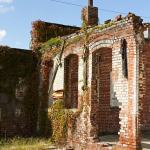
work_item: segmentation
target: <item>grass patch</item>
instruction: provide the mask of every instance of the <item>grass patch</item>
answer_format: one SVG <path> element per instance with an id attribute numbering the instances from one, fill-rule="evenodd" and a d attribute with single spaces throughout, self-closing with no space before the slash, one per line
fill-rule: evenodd
<path id="1" fill-rule="evenodd" d="M 43 150 L 47 148 L 52 145 L 52 143 L 50 139 L 34 138 L 21 138 L 17 137 L 15 138 L 6 140 L 2 139 L 0 139 L 0 150 Z"/>

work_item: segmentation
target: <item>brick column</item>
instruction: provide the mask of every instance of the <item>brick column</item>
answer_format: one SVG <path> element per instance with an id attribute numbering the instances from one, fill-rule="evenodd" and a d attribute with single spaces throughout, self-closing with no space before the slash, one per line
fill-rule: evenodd
<path id="1" fill-rule="evenodd" d="M 135 43 L 134 46 L 132 50 L 130 48 L 129 55 L 129 61 L 128 66 L 129 71 L 128 82 L 128 135 L 129 137 L 128 146 L 131 150 L 134 149 L 140 149 L 141 145 L 140 140 L 139 129 L 139 125 L 138 121 L 139 121 L 138 115 L 139 105 L 139 50 L 136 45 Z"/>
<path id="2" fill-rule="evenodd" d="M 120 140 L 120 144 L 126 149 L 133 150 L 137 150 L 141 149 L 141 138 L 140 134 L 139 117 L 139 50 L 138 41 L 135 40 L 137 39 L 132 39 L 132 36 L 129 40 L 128 38 L 128 100 L 126 104 L 124 102 L 124 106 L 121 107 L 125 109 L 122 109 L 121 113 L 121 121 Z M 122 121 L 123 120 L 125 121 Z"/>

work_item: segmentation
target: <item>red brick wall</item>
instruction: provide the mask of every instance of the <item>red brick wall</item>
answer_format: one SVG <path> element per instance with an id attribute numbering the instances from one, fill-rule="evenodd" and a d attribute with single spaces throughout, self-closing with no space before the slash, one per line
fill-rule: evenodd
<path id="1" fill-rule="evenodd" d="M 64 75 L 64 82 L 65 96 L 64 94 L 65 104 L 66 108 L 77 108 L 78 104 L 78 56 L 74 54 L 71 54 L 65 58 Z"/>
<path id="2" fill-rule="evenodd" d="M 100 31 L 95 30 L 95 32 L 90 35 L 89 48 L 88 73 L 88 89 L 85 94 L 81 94 L 81 98 L 83 96 L 82 102 L 84 103 L 82 112 L 81 112 L 78 120 L 77 121 L 77 130 L 75 133 L 75 142 L 80 142 L 86 145 L 88 141 L 93 142 L 96 138 L 99 133 L 106 132 L 117 132 L 119 127 L 118 122 L 120 123 L 120 128 L 118 133 L 120 136 L 119 145 L 131 149 L 138 149 L 140 146 L 140 136 L 139 115 L 138 109 L 139 101 L 139 51 L 141 47 L 143 39 L 143 31 L 139 30 L 142 29 L 141 19 L 130 13 L 126 18 L 120 21 L 116 22 L 116 24 L 109 27 Z M 99 53 L 109 58 L 105 60 L 102 69 L 100 68 L 102 72 L 99 83 L 100 88 L 99 92 L 101 97 L 100 101 L 97 101 L 97 92 L 95 76 L 94 72 L 94 68 L 97 68 L 92 60 L 92 53 L 96 50 L 100 50 L 98 49 L 102 48 L 104 53 Z M 127 48 L 128 70 L 128 78 L 124 77 L 123 72 L 122 58 L 121 51 L 121 40 L 124 38 L 127 42 Z M 113 90 L 116 100 L 120 103 L 118 103 L 120 110 L 119 114 L 120 122 L 117 116 L 119 110 L 111 109 L 110 106 L 110 75 L 111 71 L 112 71 Z M 80 53 L 83 47 L 78 43 L 71 46 L 65 50 L 66 54 L 79 52 Z M 109 50 L 104 48 L 105 47 L 112 49 L 112 56 L 108 51 L 105 55 L 105 51 Z M 79 79 L 79 85 L 83 84 L 81 79 Z M 112 69 L 111 68 L 111 61 L 112 63 Z M 105 63 L 110 65 L 104 65 Z"/>
<path id="3" fill-rule="evenodd" d="M 144 97 L 142 103 L 142 111 L 141 115 L 142 119 L 142 129 L 145 130 L 150 130 L 150 41 L 146 40 L 148 41 L 145 41 L 143 53 L 144 59 L 143 58 L 144 64 L 144 74 L 145 78 L 144 82 L 145 88 L 143 86 L 144 92 Z"/>
<path id="4" fill-rule="evenodd" d="M 116 132 L 116 134 L 119 130 L 119 108 L 111 108 L 110 103 L 110 84 L 111 86 L 110 76 L 112 69 L 112 50 L 109 48 L 102 48 L 93 52 L 92 65 L 92 101 L 93 101 L 91 110 L 92 109 L 95 111 L 95 117 L 97 121 L 98 124 L 99 134 L 106 133 L 111 133 Z M 94 106 L 95 108 L 94 110 L 93 108 Z"/>

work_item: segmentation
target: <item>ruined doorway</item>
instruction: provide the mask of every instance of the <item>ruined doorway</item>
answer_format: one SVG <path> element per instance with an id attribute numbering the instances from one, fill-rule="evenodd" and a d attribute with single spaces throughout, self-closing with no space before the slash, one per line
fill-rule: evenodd
<path id="1" fill-rule="evenodd" d="M 94 122 L 97 127 L 98 136 L 101 136 L 113 134 L 117 135 L 119 131 L 120 126 L 119 125 L 119 107 L 117 106 L 111 106 L 111 97 L 112 92 L 111 87 L 111 81 L 112 61 L 112 49 L 110 48 L 102 48 L 97 50 L 92 53 L 92 107 L 91 105 L 92 112 L 95 116 Z"/>
<path id="2" fill-rule="evenodd" d="M 65 107 L 69 109 L 76 108 L 78 107 L 78 55 L 74 54 L 71 54 L 65 58 L 64 63 L 64 93 Z"/>

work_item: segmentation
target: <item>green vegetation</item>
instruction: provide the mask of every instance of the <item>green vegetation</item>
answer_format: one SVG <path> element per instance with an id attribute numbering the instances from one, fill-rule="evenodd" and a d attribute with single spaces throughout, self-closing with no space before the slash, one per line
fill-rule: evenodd
<path id="1" fill-rule="evenodd" d="M 106 28 L 110 27 L 116 24 L 116 22 L 112 21 L 106 24 L 103 24 L 96 27 L 98 30 L 102 30 Z"/>
<path id="2" fill-rule="evenodd" d="M 52 38 L 42 45 L 42 48 L 40 50 L 41 53 L 45 52 L 45 50 L 51 49 L 53 47 L 60 47 L 63 41 L 62 39 L 58 37 L 59 38 Z"/>
<path id="3" fill-rule="evenodd" d="M 89 37 L 95 30 L 99 30 L 100 31 L 104 29 L 112 26 L 116 24 L 116 22 L 114 21 L 109 22 L 109 23 L 96 26 L 92 28 L 88 28 L 85 21 L 83 21 L 82 27 L 80 33 L 81 34 L 75 34 L 77 35 L 72 38 L 70 38 L 66 39 L 66 42 L 65 47 L 70 46 L 68 45 L 74 44 L 79 41 L 83 41 L 81 40 L 87 41 Z M 52 38 L 43 44 L 42 45 L 40 49 L 39 50 L 40 53 L 43 54 L 48 51 L 54 54 L 52 55 L 54 56 L 58 53 L 61 46 L 63 42 L 63 39 L 60 37 L 55 37 L 57 38 Z M 86 44 L 85 42 L 84 44 Z"/>
<path id="4" fill-rule="evenodd" d="M 62 40 L 59 36 L 58 38 L 52 38 L 46 42 L 42 45 L 41 49 L 39 49 L 39 51 L 42 55 L 43 54 L 46 52 L 51 52 L 53 56 L 56 56 L 60 50 L 61 45 L 62 47 L 63 40 L 63 38 Z M 76 36 L 73 38 L 68 39 L 64 40 L 66 41 L 65 47 L 70 46 L 68 45 L 74 44 L 79 41 L 81 40 L 81 36 L 79 35 L 77 36 Z"/>
<path id="5" fill-rule="evenodd" d="M 72 111 L 65 109 L 64 106 L 63 101 L 59 100 L 57 100 L 49 109 L 49 114 L 48 116 L 49 120 L 49 124 L 51 124 L 52 137 L 52 141 L 59 144 L 62 144 L 66 142 L 68 126 L 68 121 L 72 114 Z M 50 128 L 49 129 L 50 131 Z"/>
<path id="6" fill-rule="evenodd" d="M 21 138 L 17 137 L 15 138 L 6 140 L 2 139 L 0 141 L 0 150 L 43 150 L 48 148 L 48 147 L 52 145 L 52 142 L 48 139 L 32 138 Z"/>

